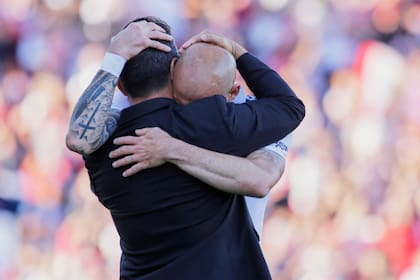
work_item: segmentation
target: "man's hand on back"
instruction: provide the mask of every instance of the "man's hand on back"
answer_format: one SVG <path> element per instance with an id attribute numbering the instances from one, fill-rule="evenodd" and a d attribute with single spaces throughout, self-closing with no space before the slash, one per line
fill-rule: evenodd
<path id="1" fill-rule="evenodd" d="M 156 40 L 162 40 L 169 41 L 174 40 L 172 36 L 166 33 L 164 29 L 155 23 L 144 21 L 138 21 L 130 24 L 124 29 L 112 37 L 110 45 L 108 49 L 109 52 L 122 56 L 127 60 L 149 47 L 168 52 L 171 50 L 170 47 Z"/>
<path id="2" fill-rule="evenodd" d="M 117 138 L 114 140 L 114 144 L 123 146 L 115 150 L 110 153 L 110 158 L 120 158 L 112 163 L 115 169 L 122 166 L 133 165 L 122 173 L 125 178 L 126 177 L 133 175 L 141 170 L 158 166 L 164 163 L 167 159 L 171 149 L 175 148 L 175 144 L 180 141 L 174 138 L 173 138 L 160 128 L 156 127 L 152 128 L 137 129 L 135 132 L 137 136 L 126 136 Z"/>

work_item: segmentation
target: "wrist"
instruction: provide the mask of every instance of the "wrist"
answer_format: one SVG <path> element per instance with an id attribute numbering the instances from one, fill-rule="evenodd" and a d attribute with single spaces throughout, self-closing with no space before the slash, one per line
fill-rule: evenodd
<path id="1" fill-rule="evenodd" d="M 107 53 L 111 53 L 122 57 L 126 60 L 130 59 L 129 58 L 129 57 L 124 51 L 125 48 L 123 47 L 116 46 L 112 44 L 108 47 Z"/>
<path id="2" fill-rule="evenodd" d="M 186 153 L 182 151 L 184 151 L 186 142 L 182 142 L 182 141 L 172 137 L 168 137 L 167 141 L 162 145 L 166 148 L 164 148 L 164 157 L 163 155 L 164 160 L 172 163 L 175 164 L 180 161 L 184 161 L 183 155 Z"/>
<path id="3" fill-rule="evenodd" d="M 232 42 L 232 54 L 236 60 L 240 57 L 248 51 L 243 47 L 237 43 L 236 42 Z"/>
<path id="4" fill-rule="evenodd" d="M 119 77 L 122 71 L 127 60 L 122 56 L 108 51 L 105 55 L 102 63 L 100 69 L 108 72 L 116 76 L 117 77 Z"/>

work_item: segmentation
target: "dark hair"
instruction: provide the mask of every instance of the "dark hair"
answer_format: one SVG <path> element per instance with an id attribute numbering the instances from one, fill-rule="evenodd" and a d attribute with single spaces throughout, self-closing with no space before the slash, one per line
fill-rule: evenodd
<path id="1" fill-rule="evenodd" d="M 174 41 L 169 41 L 157 40 L 171 48 L 171 52 L 166 52 L 151 48 L 147 48 L 127 61 L 121 73 L 120 80 L 125 91 L 132 97 L 145 97 L 153 91 L 162 89 L 167 86 L 170 80 L 170 65 L 173 58 L 178 56 L 178 51 L 175 45 Z M 152 22 L 162 27 L 166 32 L 166 33 L 171 35 L 171 30 L 169 25 L 164 21 L 154 17 L 149 16 L 136 19 L 128 23 L 124 28 L 126 28 L 130 23 L 144 21 Z"/>

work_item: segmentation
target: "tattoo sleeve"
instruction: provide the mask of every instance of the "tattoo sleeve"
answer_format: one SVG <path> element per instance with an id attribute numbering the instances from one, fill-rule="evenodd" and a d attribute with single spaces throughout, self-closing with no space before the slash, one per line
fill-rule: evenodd
<path id="1" fill-rule="evenodd" d="M 90 84 L 79 99 L 75 107 L 71 118 L 66 140 L 67 145 L 71 150 L 81 154 L 88 154 L 93 152 L 105 143 L 111 135 L 116 129 L 120 113 L 118 110 L 111 108 L 114 93 L 118 78 L 112 74 L 103 70 L 99 70 Z"/>

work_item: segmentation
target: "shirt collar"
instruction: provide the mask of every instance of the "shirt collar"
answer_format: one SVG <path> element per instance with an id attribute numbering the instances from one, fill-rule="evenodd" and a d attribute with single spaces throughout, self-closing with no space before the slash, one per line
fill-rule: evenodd
<path id="1" fill-rule="evenodd" d="M 157 110 L 176 104 L 174 100 L 169 98 L 155 98 L 145 101 L 139 103 L 126 108 L 125 109 L 121 111 L 120 121 L 118 122 L 123 123 L 150 113 Z"/>

